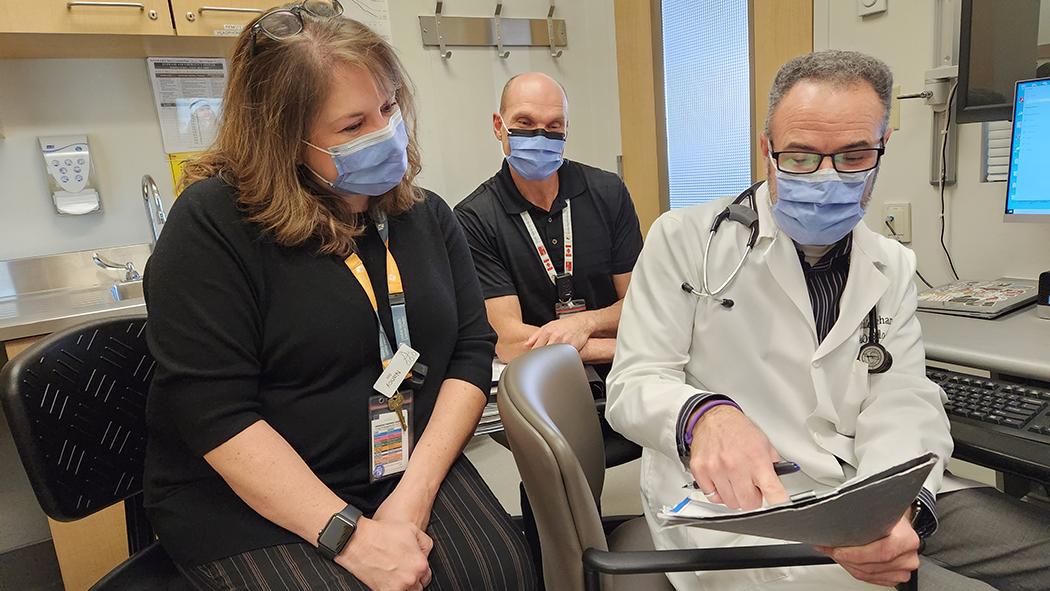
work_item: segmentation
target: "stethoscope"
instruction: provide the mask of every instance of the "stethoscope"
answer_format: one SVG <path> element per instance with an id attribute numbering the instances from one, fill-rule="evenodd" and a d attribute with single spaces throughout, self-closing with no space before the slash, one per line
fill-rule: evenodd
<path id="1" fill-rule="evenodd" d="M 756 191 L 764 181 L 758 181 L 743 191 L 721 212 L 714 218 L 708 237 L 703 258 L 702 283 L 699 291 L 686 281 L 681 284 L 682 290 L 695 296 L 703 298 L 710 298 L 728 309 L 732 309 L 735 303 L 732 299 L 718 297 L 736 278 L 758 239 L 759 231 L 759 220 L 756 201 Z M 727 219 L 738 222 L 750 229 L 750 233 L 745 250 L 736 266 L 727 279 L 715 290 L 710 290 L 708 278 L 708 257 L 713 239 L 719 227 Z M 749 200 L 749 206 L 742 205 L 745 200 Z"/>
<path id="2" fill-rule="evenodd" d="M 699 298 L 709 298 L 717 302 L 726 309 L 732 309 L 736 303 L 731 299 L 719 297 L 737 277 L 757 241 L 759 234 L 759 219 L 756 200 L 756 191 L 764 181 L 758 181 L 743 191 L 722 211 L 713 220 L 707 240 L 702 262 L 701 289 L 697 290 L 686 280 L 681 285 L 682 290 Z M 708 258 L 714 236 L 721 225 L 725 220 L 732 220 L 749 228 L 750 233 L 745 250 L 734 269 L 723 283 L 714 290 L 710 289 L 708 277 Z M 878 374 L 886 372 L 892 365 L 892 356 L 880 342 L 877 308 L 877 304 L 868 312 L 868 339 L 861 347 L 857 360 L 867 363 L 869 373 Z M 746 199 L 748 206 L 742 205 Z"/>

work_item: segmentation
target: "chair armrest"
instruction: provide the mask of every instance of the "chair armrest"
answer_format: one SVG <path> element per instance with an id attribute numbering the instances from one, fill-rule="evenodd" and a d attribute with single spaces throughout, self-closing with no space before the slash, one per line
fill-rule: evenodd
<path id="1" fill-rule="evenodd" d="M 834 560 L 805 544 L 783 544 L 776 545 L 678 550 L 612 552 L 589 548 L 583 553 L 584 570 L 612 574 L 643 574 L 647 573 L 750 569 L 831 564 Z"/>

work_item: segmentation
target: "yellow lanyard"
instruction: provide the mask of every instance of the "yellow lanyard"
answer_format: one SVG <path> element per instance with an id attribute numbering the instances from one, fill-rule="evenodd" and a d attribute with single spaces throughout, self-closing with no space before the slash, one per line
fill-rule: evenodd
<path id="1" fill-rule="evenodd" d="M 401 276 L 397 263 L 389 247 L 389 233 L 386 217 L 382 215 L 376 222 L 376 226 L 384 245 L 386 254 L 386 275 L 388 290 L 388 299 L 391 310 L 397 344 L 411 346 L 405 302 L 405 298 Z M 357 253 L 353 253 L 343 261 L 365 292 L 376 315 L 379 337 L 381 358 L 385 365 L 393 356 L 394 351 L 378 314 L 378 304 L 373 285 L 361 258 Z"/>

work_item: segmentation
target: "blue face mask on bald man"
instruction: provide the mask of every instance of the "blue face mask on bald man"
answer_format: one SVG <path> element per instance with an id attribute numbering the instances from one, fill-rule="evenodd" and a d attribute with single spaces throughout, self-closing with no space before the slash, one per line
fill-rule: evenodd
<path id="1" fill-rule="evenodd" d="M 503 127 L 507 134 L 511 154 L 505 158 L 514 170 L 525 179 L 534 181 L 548 178 L 558 170 L 564 161 L 563 155 L 566 137 L 564 133 L 550 131 L 543 129 L 509 129 L 503 122 Z"/>

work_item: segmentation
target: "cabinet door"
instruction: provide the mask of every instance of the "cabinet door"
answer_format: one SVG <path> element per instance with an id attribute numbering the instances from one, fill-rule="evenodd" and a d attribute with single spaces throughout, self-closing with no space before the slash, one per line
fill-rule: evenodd
<path id="1" fill-rule="evenodd" d="M 0 0 L 0 32 L 9 33 L 83 33 L 137 35 L 171 35 L 173 32 L 168 2 L 163 0 L 111 1 L 91 0 Z"/>
<path id="2" fill-rule="evenodd" d="M 247 23 L 276 4 L 280 4 L 279 0 L 170 0 L 177 34 L 181 36 L 238 36 Z"/>

